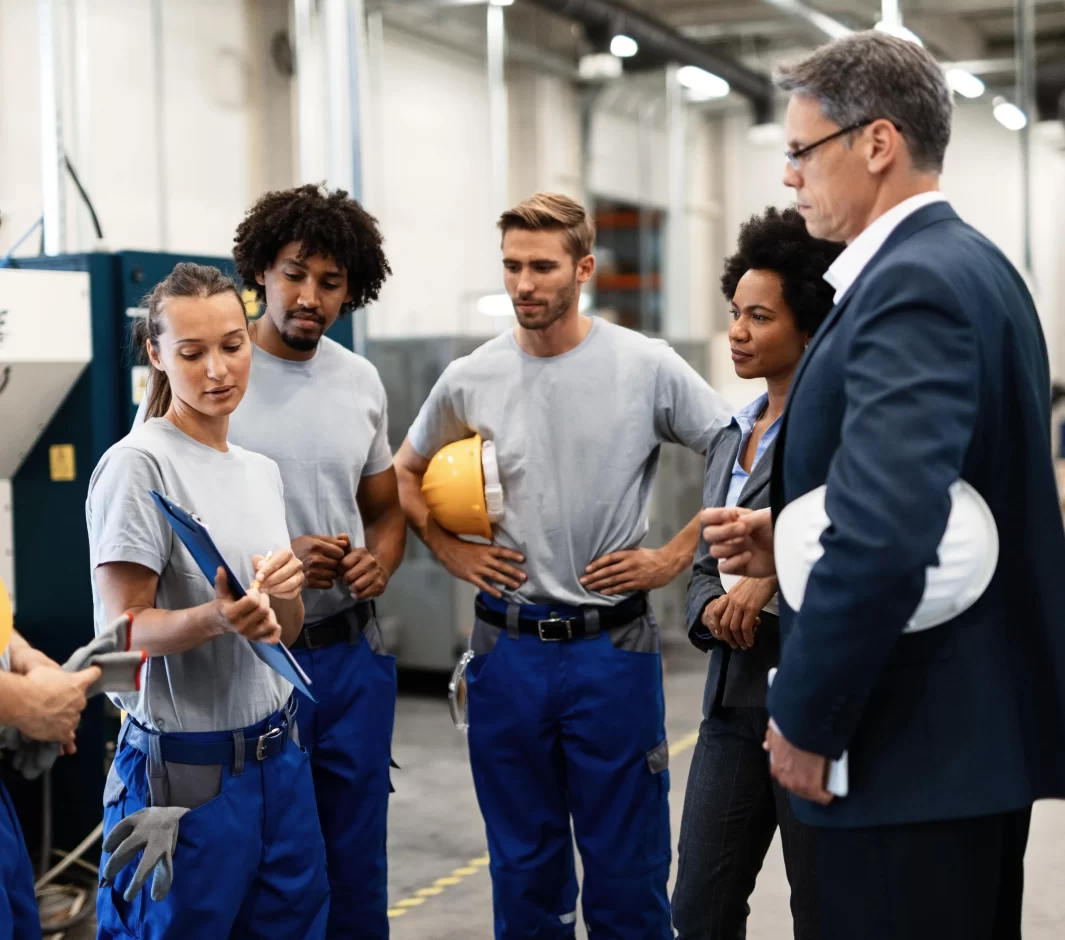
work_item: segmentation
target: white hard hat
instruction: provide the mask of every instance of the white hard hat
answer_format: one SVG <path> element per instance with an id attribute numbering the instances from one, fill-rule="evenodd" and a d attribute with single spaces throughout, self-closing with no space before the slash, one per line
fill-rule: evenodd
<path id="1" fill-rule="evenodd" d="M 989 508 L 978 492 L 965 481 L 959 480 L 950 487 L 951 509 L 946 530 L 938 549 L 939 564 L 927 568 L 926 587 L 920 603 L 903 632 L 912 633 L 938 626 L 960 615 L 980 598 L 990 583 L 998 562 L 999 542 L 996 524 Z M 820 539 L 831 523 L 825 509 L 825 486 L 821 486 L 787 505 L 778 518 L 774 534 L 775 563 L 780 590 L 786 602 L 795 611 L 800 610 L 811 569 L 825 552 Z M 721 580 L 727 592 L 739 578 L 722 573 Z"/>

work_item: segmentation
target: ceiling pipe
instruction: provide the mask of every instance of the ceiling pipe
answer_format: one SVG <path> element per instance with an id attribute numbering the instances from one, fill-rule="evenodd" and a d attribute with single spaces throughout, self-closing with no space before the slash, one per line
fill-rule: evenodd
<path id="1" fill-rule="evenodd" d="M 588 27 L 626 35 L 637 41 L 642 51 L 677 64 L 697 66 L 726 80 L 733 91 L 748 98 L 754 107 L 757 122 L 770 119 L 773 103 L 773 85 L 768 77 L 750 69 L 733 59 L 721 55 L 683 36 L 680 32 L 645 14 L 613 0 L 529 0 L 535 5 L 579 22 Z"/>

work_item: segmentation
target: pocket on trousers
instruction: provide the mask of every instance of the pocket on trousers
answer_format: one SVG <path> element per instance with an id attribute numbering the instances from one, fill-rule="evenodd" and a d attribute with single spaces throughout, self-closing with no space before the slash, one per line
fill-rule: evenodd
<path id="1" fill-rule="evenodd" d="M 669 766 L 669 749 L 667 740 L 664 740 L 654 748 L 646 753 L 646 758 L 648 766 L 652 774 L 659 774 L 667 770 Z"/>
<path id="2" fill-rule="evenodd" d="M 476 618 L 470 642 L 470 650 L 478 657 L 491 653 L 495 648 L 504 630 Z"/>
<path id="3" fill-rule="evenodd" d="M 168 805 L 185 808 L 191 811 L 200 809 L 220 796 L 222 791 L 222 781 L 223 765 L 195 765 L 166 762 Z"/>
<path id="4" fill-rule="evenodd" d="M 616 650 L 647 654 L 657 654 L 660 650 L 659 630 L 653 615 L 648 613 L 626 625 L 605 630 Z"/>
<path id="5" fill-rule="evenodd" d="M 103 804 L 104 808 L 115 806 L 125 797 L 127 790 L 126 785 L 119 772 L 116 761 L 113 761 L 107 775 L 103 792 Z"/>

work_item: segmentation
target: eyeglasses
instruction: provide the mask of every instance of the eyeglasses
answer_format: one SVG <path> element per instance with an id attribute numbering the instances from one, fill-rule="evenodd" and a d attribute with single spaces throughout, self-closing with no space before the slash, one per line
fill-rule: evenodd
<path id="1" fill-rule="evenodd" d="M 807 155 L 824 144 L 873 123 L 876 119 L 870 118 L 845 127 L 811 144 L 793 151 L 785 151 L 785 156 L 790 166 L 796 170 L 801 170 L 801 158 Z"/>

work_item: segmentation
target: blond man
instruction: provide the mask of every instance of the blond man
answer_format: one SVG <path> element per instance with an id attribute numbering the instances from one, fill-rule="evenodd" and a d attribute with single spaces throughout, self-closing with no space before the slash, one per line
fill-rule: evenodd
<path id="1" fill-rule="evenodd" d="M 590 936 L 662 940 L 673 937 L 666 886 L 670 863 L 668 776 L 658 629 L 646 595 L 690 566 L 698 539 L 697 524 L 690 525 L 661 550 L 643 549 L 648 503 L 662 442 L 678 443 L 702 454 L 711 436 L 731 419 L 727 404 L 666 343 L 579 313 L 580 292 L 595 274 L 594 227 L 583 207 L 563 196 L 539 193 L 500 218 L 504 278 L 518 326 L 450 365 L 429 395 L 396 458 L 403 506 L 411 525 L 448 571 L 480 588 L 468 675 L 469 743 L 473 775 L 490 845 L 496 936 L 502 940 L 574 937 L 577 890 L 570 821 L 584 868 L 583 912 Z M 436 525 L 421 492 L 422 477 L 439 448 L 475 434 L 495 443 L 504 495 L 504 513 L 490 545 L 462 541 Z"/>

